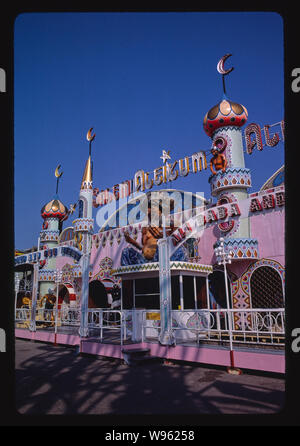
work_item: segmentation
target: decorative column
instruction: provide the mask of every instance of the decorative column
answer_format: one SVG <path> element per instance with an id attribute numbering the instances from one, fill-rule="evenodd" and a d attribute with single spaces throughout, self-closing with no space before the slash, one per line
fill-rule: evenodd
<path id="1" fill-rule="evenodd" d="M 159 264 L 159 271 L 160 293 L 160 329 L 159 342 L 163 345 L 174 345 L 176 341 L 172 328 L 172 313 L 171 290 L 170 256 L 170 252 L 168 240 L 166 236 L 164 221 L 163 226 L 164 231 L 163 238 L 158 240 Z"/>
<path id="2" fill-rule="evenodd" d="M 33 281 L 32 294 L 31 319 L 30 323 L 29 328 L 30 331 L 35 332 L 36 330 L 36 309 L 38 290 L 38 279 L 39 265 L 36 261 L 33 266 L 34 267 L 33 272 Z"/>
<path id="3" fill-rule="evenodd" d="M 197 305 L 197 291 L 196 280 L 196 276 L 193 276 L 193 280 L 194 294 L 194 298 L 195 310 L 199 309 L 198 308 Z"/>
<path id="4" fill-rule="evenodd" d="M 81 184 L 79 199 L 79 213 L 78 218 L 73 223 L 74 227 L 76 247 L 82 252 L 81 264 L 82 278 L 81 301 L 81 319 L 79 333 L 80 337 L 87 337 L 89 333 L 88 328 L 88 309 L 89 287 L 90 260 L 91 242 L 94 226 L 94 221 L 92 217 L 93 201 L 92 167 L 91 152 L 91 144 L 95 137 L 92 133 L 92 127 L 87 134 L 87 139 L 89 142 L 89 156 L 85 168 Z"/>
<path id="5" fill-rule="evenodd" d="M 82 255 L 81 267 L 82 271 L 82 281 L 81 304 L 81 318 L 79 332 L 80 337 L 88 337 L 89 332 L 88 329 L 88 307 L 89 285 L 89 275 L 90 257 L 88 253 Z"/>
<path id="6" fill-rule="evenodd" d="M 210 302 L 209 287 L 209 283 L 208 276 L 206 276 L 206 293 L 207 305 L 207 309 L 210 309 Z"/>
<path id="7" fill-rule="evenodd" d="M 14 316 L 16 320 L 16 314 L 17 302 L 17 298 L 19 290 L 20 279 L 18 275 L 18 274 L 19 273 L 15 274 L 15 314 L 14 312 L 15 316 Z"/>
<path id="8" fill-rule="evenodd" d="M 179 279 L 180 296 L 180 309 L 183 310 L 184 310 L 184 304 L 183 287 L 183 277 L 181 273 L 180 272 Z"/>
<path id="9" fill-rule="evenodd" d="M 62 277 L 62 271 L 61 271 L 57 269 L 55 273 L 56 292 L 55 312 L 55 332 L 54 345 L 56 345 L 57 337 L 58 315 L 58 308 L 59 290 L 59 284 L 61 283 Z"/>

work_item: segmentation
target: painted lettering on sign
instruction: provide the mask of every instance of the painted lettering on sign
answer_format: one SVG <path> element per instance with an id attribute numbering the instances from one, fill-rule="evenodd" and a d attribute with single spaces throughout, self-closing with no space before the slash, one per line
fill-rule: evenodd
<path id="1" fill-rule="evenodd" d="M 253 123 L 248 124 L 245 129 L 244 133 L 246 145 L 246 153 L 251 155 L 255 146 L 257 150 L 262 151 L 264 146 L 265 145 L 270 147 L 274 147 L 278 144 L 280 140 L 284 141 L 284 121 L 280 121 L 282 122 L 276 124 L 270 125 L 264 125 L 263 129 L 263 133 L 265 137 L 265 144 L 263 144 L 262 131 L 260 125 Z M 280 125 L 281 138 L 278 132 L 276 132 L 272 135 L 270 135 L 270 128 L 275 126 Z"/>
<path id="2" fill-rule="evenodd" d="M 101 191 L 97 188 L 94 188 L 93 193 L 93 206 L 97 207 L 105 205 L 113 201 L 116 201 L 129 196 L 134 192 L 143 192 L 149 190 L 154 186 L 158 186 L 174 181 L 179 177 L 185 177 L 192 173 L 196 173 L 208 168 L 205 152 L 200 151 L 195 153 L 191 156 L 187 156 L 174 162 L 166 163 L 164 165 L 157 168 L 152 172 L 148 172 L 140 169 L 135 173 L 133 180 L 127 180 L 110 188 Z"/>
<path id="3" fill-rule="evenodd" d="M 81 253 L 74 249 L 68 246 L 62 246 L 62 247 L 43 250 L 28 254 L 29 255 L 19 256 L 15 257 L 15 265 L 27 263 L 34 263 L 48 258 L 57 257 L 58 255 L 67 256 L 74 258 L 74 260 L 79 261 L 81 257 Z"/>
<path id="4" fill-rule="evenodd" d="M 284 191 L 280 191 L 273 194 L 267 194 L 263 195 L 260 197 L 255 197 L 251 198 L 250 206 L 249 208 L 249 212 L 253 213 L 254 212 L 259 212 L 263 210 L 275 208 L 277 206 L 284 206 L 285 202 L 285 193 Z"/>

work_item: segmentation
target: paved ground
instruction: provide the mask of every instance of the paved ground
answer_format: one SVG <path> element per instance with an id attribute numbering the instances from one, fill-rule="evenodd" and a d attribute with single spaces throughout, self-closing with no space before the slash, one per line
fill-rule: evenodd
<path id="1" fill-rule="evenodd" d="M 224 370 L 192 365 L 151 363 L 130 367 L 117 360 L 86 356 L 76 355 L 73 348 L 16 339 L 16 409 L 21 414 L 91 414 L 106 415 L 159 414 L 277 414 L 284 405 L 285 381 L 282 377 L 259 376 L 244 373 L 238 376 L 229 374 Z"/>

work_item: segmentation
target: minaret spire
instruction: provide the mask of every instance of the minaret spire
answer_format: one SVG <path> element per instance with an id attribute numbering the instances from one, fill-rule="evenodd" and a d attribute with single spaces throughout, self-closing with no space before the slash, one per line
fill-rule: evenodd
<path id="1" fill-rule="evenodd" d="M 226 54 L 220 59 L 217 65 L 217 70 L 221 75 L 222 73 L 223 92 L 223 96 L 224 95 L 226 99 L 226 93 L 225 80 L 225 76 L 229 74 L 234 68 L 234 67 L 229 68 L 231 69 L 225 70 L 224 65 L 225 62 L 227 58 L 228 58 L 233 55 L 231 54 Z"/>
<path id="2" fill-rule="evenodd" d="M 80 304 L 81 308 L 81 320 L 79 332 L 81 337 L 88 337 L 88 307 L 90 263 L 91 239 L 94 224 L 92 215 L 93 203 L 92 165 L 91 156 L 91 148 L 92 142 L 95 138 L 95 134 L 92 135 L 92 128 L 90 128 L 86 136 L 89 143 L 89 154 L 82 180 L 79 198 L 79 213 L 78 218 L 73 222 L 76 242 L 76 248 L 82 252 L 81 266 L 82 278 L 82 283 L 81 300 Z"/>
<path id="3" fill-rule="evenodd" d="M 58 188 L 59 182 L 59 178 L 62 176 L 63 172 L 60 172 L 59 174 L 59 170 L 61 166 L 60 164 L 56 167 L 55 171 L 55 175 L 57 179 L 56 186 L 56 196 L 58 193 Z"/>
<path id="4" fill-rule="evenodd" d="M 92 133 L 93 128 L 90 128 L 87 133 L 86 137 L 89 143 L 89 157 L 86 163 L 85 169 L 82 180 L 81 185 L 81 189 L 91 189 L 92 187 L 92 169 L 91 150 L 92 142 L 95 138 L 96 134 L 91 135 L 93 134 Z"/>
<path id="5" fill-rule="evenodd" d="M 91 157 L 90 155 L 87 161 L 82 179 L 81 185 L 81 189 L 88 189 L 92 188 L 92 164 Z"/>
<path id="6" fill-rule="evenodd" d="M 91 158 L 91 146 L 92 142 L 94 139 L 96 135 L 97 134 L 93 134 L 92 136 L 92 132 L 93 128 L 90 128 L 87 133 L 87 139 L 89 142 L 89 155 Z"/>

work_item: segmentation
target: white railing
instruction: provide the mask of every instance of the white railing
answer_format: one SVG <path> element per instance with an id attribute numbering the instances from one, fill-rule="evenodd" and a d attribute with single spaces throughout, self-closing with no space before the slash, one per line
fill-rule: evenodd
<path id="1" fill-rule="evenodd" d="M 80 307 L 64 307 L 58 310 L 58 321 L 59 319 L 61 325 L 68 326 L 80 326 L 80 319 L 81 311 Z"/>
<path id="2" fill-rule="evenodd" d="M 96 308 L 88 309 L 88 326 L 89 330 L 96 331 L 101 342 L 104 340 L 104 336 L 107 340 L 112 339 L 113 332 L 119 331 L 121 333 L 117 339 L 121 338 L 120 339 L 120 343 L 122 346 L 124 338 L 126 340 L 126 335 L 124 315 L 123 311 L 117 310 L 112 310 Z"/>
<path id="3" fill-rule="evenodd" d="M 58 309 L 57 320 L 57 324 L 60 328 L 60 326 L 80 326 L 80 308 L 68 308 L 66 307 Z M 46 324 L 55 326 L 55 316 L 56 310 L 54 307 L 53 309 L 37 308 L 36 310 L 35 321 L 37 326 Z M 31 308 L 16 308 L 15 315 L 15 322 L 20 324 L 21 323 L 30 322 L 31 318 Z"/>
<path id="4" fill-rule="evenodd" d="M 16 308 L 15 315 L 15 322 L 17 323 L 21 323 L 30 322 L 31 316 L 31 309 L 23 308 Z"/>
<path id="5" fill-rule="evenodd" d="M 158 339 L 160 332 L 160 310 L 155 309 L 152 310 L 145 310 L 143 311 L 142 320 L 142 342 L 146 341 L 147 337 L 153 340 L 158 340 Z"/>
<path id="6" fill-rule="evenodd" d="M 176 338 L 176 343 L 208 341 L 217 342 L 228 342 L 231 334 L 233 343 L 275 345 L 283 345 L 285 338 L 285 312 L 284 308 L 266 309 L 219 309 L 211 310 L 207 309 L 191 310 L 172 310 L 172 325 Z M 157 341 L 160 333 L 160 310 L 115 310 L 98 308 L 88 310 L 88 325 L 91 335 L 98 337 L 100 341 L 107 340 L 119 340 L 121 344 L 128 339 L 137 342 L 149 340 Z M 70 326 L 79 327 L 81 312 L 79 307 L 67 307 L 58 309 L 57 327 Z M 55 309 L 50 310 L 39 308 L 36 311 L 36 325 L 55 326 Z M 29 325 L 31 317 L 31 308 L 17 308 L 15 318 L 17 324 Z M 230 311 L 231 318 L 227 317 Z M 231 327 L 228 326 L 231 319 Z"/>
<path id="7" fill-rule="evenodd" d="M 285 332 L 285 309 L 231 309 L 205 310 L 207 309 L 195 310 L 172 310 L 172 328 L 176 334 L 176 343 L 187 342 L 198 342 L 201 340 L 229 342 L 229 336 L 231 332 L 233 342 L 238 343 L 272 345 L 284 342 Z M 160 332 L 160 325 L 159 310 L 145 310 L 143 314 L 142 338 L 144 342 L 147 338 L 157 339 Z M 229 319 L 231 319 L 231 330 L 229 330 Z M 231 318 L 227 318 L 230 311 Z"/>
<path id="8" fill-rule="evenodd" d="M 39 308 L 37 309 L 36 310 L 36 314 L 35 321 L 37 325 L 42 324 L 53 325 L 54 327 L 55 321 L 55 309 L 47 309 Z"/>
<path id="9" fill-rule="evenodd" d="M 40 309 L 36 309 L 36 313 L 35 320 L 37 326 L 41 324 L 47 324 L 51 325 L 51 323 L 54 327 L 55 319 L 55 314 L 54 310 L 46 309 L 42 309 L 38 308 Z M 32 309 L 30 308 L 16 308 L 15 313 L 15 320 L 16 324 L 21 324 L 25 326 L 30 324 L 31 318 Z"/>

